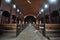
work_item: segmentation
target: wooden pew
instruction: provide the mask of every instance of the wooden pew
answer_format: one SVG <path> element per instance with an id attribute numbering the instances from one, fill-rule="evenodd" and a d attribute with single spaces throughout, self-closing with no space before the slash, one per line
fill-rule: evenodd
<path id="1" fill-rule="evenodd" d="M 16 32 L 16 29 L 17 25 L 15 24 L 0 24 L 0 27 L 2 27 L 2 30 L 5 32 Z"/>
<path id="2" fill-rule="evenodd" d="M 16 28 L 17 25 L 15 24 L 3 24 L 4 27 L 11 28 Z"/>
<path id="3" fill-rule="evenodd" d="M 45 28 L 47 29 L 54 28 L 60 28 L 60 24 L 45 24 Z"/>
<path id="4" fill-rule="evenodd" d="M 58 29 L 60 29 L 60 24 L 45 24 L 45 29 L 46 29 L 46 32 L 49 32 L 49 31 L 52 32 L 52 31 L 60 31 L 60 30 L 58 30 Z M 57 29 L 57 30 L 56 30 Z"/>
<path id="5" fill-rule="evenodd" d="M 45 24 L 45 31 L 47 36 L 52 37 L 57 37 L 58 36 L 59 38 L 60 34 L 59 36 L 60 32 L 60 24 Z"/>

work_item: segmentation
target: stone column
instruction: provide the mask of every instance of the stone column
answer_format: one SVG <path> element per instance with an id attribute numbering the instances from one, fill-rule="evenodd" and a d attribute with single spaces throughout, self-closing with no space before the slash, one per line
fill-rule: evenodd
<path id="1" fill-rule="evenodd" d="M 11 25 L 13 20 L 12 19 L 12 15 L 10 15 L 10 23 Z"/>
<path id="2" fill-rule="evenodd" d="M 36 20 L 36 25 L 38 25 L 38 20 Z"/>
<path id="3" fill-rule="evenodd" d="M 24 19 L 22 22 L 23 26 L 24 24 Z"/>
<path id="4" fill-rule="evenodd" d="M 41 21 L 40 19 L 40 23 L 41 25 Z"/>
<path id="5" fill-rule="evenodd" d="M 10 25 L 12 22 L 12 6 L 10 9 Z"/>
<path id="6" fill-rule="evenodd" d="M 19 19 L 19 24 L 21 24 L 21 21 Z"/>

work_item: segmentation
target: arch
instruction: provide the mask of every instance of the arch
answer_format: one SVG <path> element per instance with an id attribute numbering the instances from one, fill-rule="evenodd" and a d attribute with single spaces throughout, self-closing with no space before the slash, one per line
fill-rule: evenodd
<path id="1" fill-rule="evenodd" d="M 14 15 L 12 15 L 12 19 L 15 20 L 16 18 L 16 16 Z"/>
<path id="2" fill-rule="evenodd" d="M 51 14 L 51 22 L 54 23 L 59 23 L 59 19 L 57 17 L 59 16 L 59 12 L 56 10 L 54 10 Z"/>
<path id="3" fill-rule="evenodd" d="M 10 23 L 10 13 L 7 11 L 3 11 L 1 15 L 2 15 L 1 19 L 2 17 L 1 21 L 2 19 L 1 23 Z"/>
<path id="4" fill-rule="evenodd" d="M 3 11 L 2 16 L 7 17 L 11 16 L 9 15 L 11 14 L 7 11 Z"/>
<path id="5" fill-rule="evenodd" d="M 26 15 L 26 16 L 23 17 L 25 18 L 30 15 Z M 33 16 L 35 18 L 37 17 L 32 15 L 30 16 Z"/>
<path id="6" fill-rule="evenodd" d="M 59 16 L 59 12 L 56 10 L 55 10 L 51 13 L 51 17 L 54 17 Z"/>
<path id="7" fill-rule="evenodd" d="M 25 21 L 26 24 L 26 22 L 31 23 L 36 22 L 36 18 L 33 16 L 27 16 L 24 21 Z"/>

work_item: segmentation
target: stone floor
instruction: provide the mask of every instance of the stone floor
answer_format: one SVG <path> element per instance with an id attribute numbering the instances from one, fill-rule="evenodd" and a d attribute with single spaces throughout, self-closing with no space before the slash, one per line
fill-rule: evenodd
<path id="1" fill-rule="evenodd" d="M 33 24 L 29 24 L 25 30 L 24 30 L 18 35 L 17 40 L 46 40 L 48 39 L 44 37 L 39 31 L 34 28 L 35 27 L 31 25 Z"/>

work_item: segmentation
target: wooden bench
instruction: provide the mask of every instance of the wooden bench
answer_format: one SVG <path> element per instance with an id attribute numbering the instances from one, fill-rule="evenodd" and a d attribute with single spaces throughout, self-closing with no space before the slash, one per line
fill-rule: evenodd
<path id="1" fill-rule="evenodd" d="M 15 33 L 17 31 L 15 30 L 2 30 L 5 32 Z"/>
<path id="2" fill-rule="evenodd" d="M 16 28 L 18 26 L 15 24 L 3 24 L 4 27 L 11 28 Z"/>
<path id="3" fill-rule="evenodd" d="M 60 24 L 45 24 L 45 28 L 47 29 L 54 28 L 60 28 Z"/>
<path id="4" fill-rule="evenodd" d="M 17 25 L 15 24 L 0 24 L 0 27 L 2 27 L 2 30 L 5 32 L 16 32 L 16 29 Z M 4 29 L 8 28 L 7 29 L 7 30 Z"/>
<path id="5" fill-rule="evenodd" d="M 59 38 L 60 34 L 59 36 L 60 32 L 60 24 L 45 24 L 45 31 L 46 35 L 50 37 L 54 37 L 58 36 Z"/>

